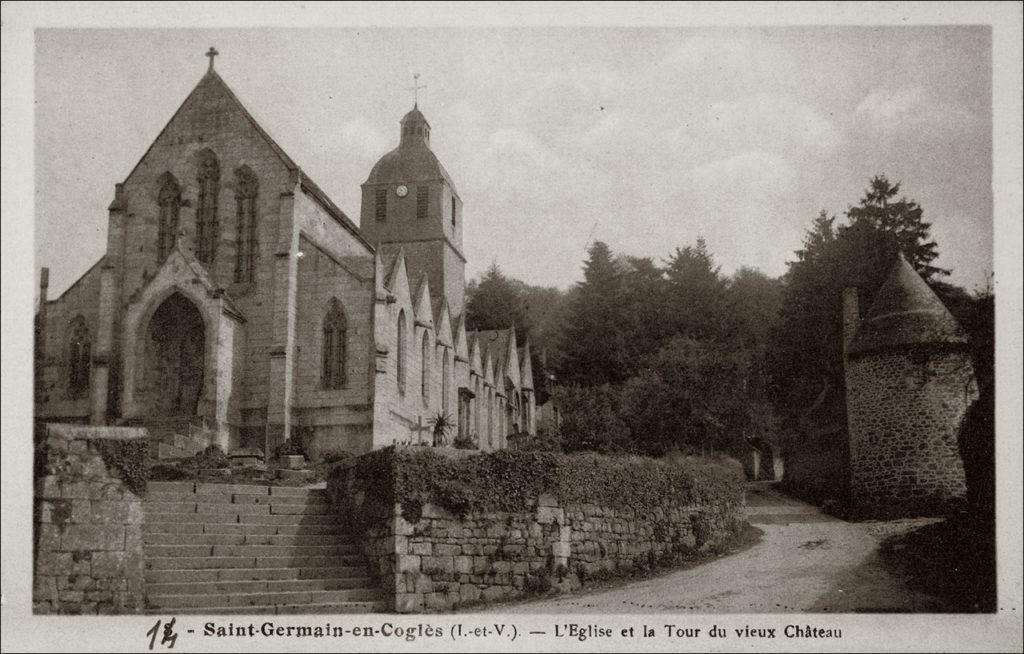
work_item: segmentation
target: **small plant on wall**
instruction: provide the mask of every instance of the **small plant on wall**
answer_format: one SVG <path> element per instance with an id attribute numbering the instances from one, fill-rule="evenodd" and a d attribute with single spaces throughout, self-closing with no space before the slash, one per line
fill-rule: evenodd
<path id="1" fill-rule="evenodd" d="M 477 449 L 477 439 L 475 435 L 469 434 L 456 436 L 453 442 L 453 446 L 457 449 Z"/>
<path id="2" fill-rule="evenodd" d="M 441 411 L 427 422 L 431 426 L 433 438 L 433 447 L 443 446 L 447 444 L 449 434 L 455 426 L 451 416 L 445 412 Z"/>

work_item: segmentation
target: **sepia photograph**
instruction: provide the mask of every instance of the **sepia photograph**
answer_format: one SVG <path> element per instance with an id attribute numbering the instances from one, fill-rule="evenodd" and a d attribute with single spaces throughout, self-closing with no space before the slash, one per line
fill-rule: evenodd
<path id="1" fill-rule="evenodd" d="M 14 183 L 31 204 L 4 203 L 4 258 L 18 263 L 4 266 L 4 334 L 22 334 L 17 362 L 4 350 L 4 548 L 18 540 L 24 591 L 4 556 L 4 651 L 17 613 L 34 624 L 89 615 L 90 645 L 104 649 L 309 649 L 454 648 L 765 649 L 969 651 L 951 625 L 988 632 L 985 648 L 1010 652 L 1021 647 L 1020 508 L 1020 260 L 1001 258 L 1003 234 L 1020 247 L 1020 113 L 1020 94 L 1020 57 L 1001 68 L 1008 35 L 1020 55 L 1021 4 L 949 3 L 929 14 L 913 3 L 813 3 L 818 22 L 803 21 L 792 3 L 745 4 L 762 17 L 775 5 L 787 15 L 759 21 L 723 6 L 611 3 L 650 20 L 615 19 L 592 3 L 555 3 L 563 19 L 544 20 L 537 3 L 466 3 L 409 5 L 412 15 L 389 26 L 401 3 L 317 5 L 258 3 L 197 3 L 77 5 L 71 22 L 18 18 L 18 53 L 5 2 L 4 114 L 17 96 L 28 123 L 4 122 L 4 196 Z M 42 651 L 60 645 L 40 632 L 28 641 L 22 625 L 18 645 Z M 571 18 L 588 10 L 607 19 L 587 25 Z M 103 645 L 104 620 L 125 634 Z M 900 624 L 932 638 L 894 636 Z"/>

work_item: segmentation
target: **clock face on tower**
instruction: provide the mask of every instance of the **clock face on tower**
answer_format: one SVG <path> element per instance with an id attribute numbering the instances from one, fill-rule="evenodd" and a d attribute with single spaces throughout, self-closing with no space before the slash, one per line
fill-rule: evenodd
<path id="1" fill-rule="evenodd" d="M 407 187 L 404 185 L 399 185 L 396 190 L 396 194 L 400 197 L 404 197 L 407 195 L 408 191 Z"/>

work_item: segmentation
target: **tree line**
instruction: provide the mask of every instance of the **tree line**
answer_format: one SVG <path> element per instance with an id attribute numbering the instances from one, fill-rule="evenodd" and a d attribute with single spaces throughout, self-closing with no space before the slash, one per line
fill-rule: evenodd
<path id="1" fill-rule="evenodd" d="M 858 287 L 862 312 L 866 311 L 899 251 L 932 287 L 971 335 L 980 384 L 991 384 L 993 298 L 990 288 L 971 293 L 944 280 L 950 272 L 933 265 L 939 251 L 919 204 L 902 196 L 900 185 L 881 175 L 872 178 L 862 198 L 840 219 L 823 211 L 813 219 L 784 276 L 775 279 L 749 267 L 724 276 L 703 238 L 672 251 L 665 259 L 618 255 L 601 240 L 589 245 L 581 281 L 568 291 L 532 286 L 505 276 L 496 265 L 468 287 L 467 329 L 495 329 L 514 324 L 521 340 L 531 339 L 539 403 L 552 395 L 562 415 L 561 427 L 539 444 L 568 451 L 632 452 L 657 455 L 671 451 L 740 453 L 745 443 L 778 442 L 784 433 L 795 433 L 800 417 L 826 389 L 843 388 L 841 298 L 844 287 Z"/>

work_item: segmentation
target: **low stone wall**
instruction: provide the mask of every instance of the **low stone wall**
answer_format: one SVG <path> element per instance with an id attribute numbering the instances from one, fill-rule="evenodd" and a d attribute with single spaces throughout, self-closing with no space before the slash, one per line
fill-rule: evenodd
<path id="1" fill-rule="evenodd" d="M 37 432 L 34 516 L 34 576 L 33 607 L 35 613 L 84 614 L 115 614 L 141 612 L 144 600 L 141 522 L 143 518 L 141 498 L 129 486 L 139 491 L 146 443 L 143 429 L 50 424 L 41 427 Z"/>
<path id="2" fill-rule="evenodd" d="M 438 611 L 550 592 L 572 590 L 590 581 L 642 572 L 691 558 L 696 553 L 721 546 L 745 524 L 742 471 L 719 467 L 712 473 L 722 478 L 726 492 L 703 493 L 697 488 L 681 488 L 679 494 L 662 493 L 656 506 L 617 505 L 608 501 L 583 502 L 562 491 L 560 469 L 532 488 L 551 491 L 526 494 L 500 508 L 488 507 L 486 501 L 466 507 L 457 497 L 448 497 L 447 503 L 464 509 L 456 512 L 430 497 L 409 497 L 409 488 L 403 489 L 403 466 L 419 467 L 419 452 L 408 458 L 371 452 L 372 462 L 356 460 L 339 470 L 329 483 L 332 500 L 349 518 L 355 530 L 361 535 L 364 551 L 381 586 L 393 597 L 396 612 Z M 368 471 L 377 476 L 374 495 L 359 478 Z M 509 469 L 514 469 L 516 453 L 501 452 L 482 456 L 509 458 Z M 455 474 L 450 482 L 455 490 L 473 480 Z M 648 459 L 636 461 L 639 466 L 649 462 L 657 469 L 665 464 Z M 437 456 L 436 450 L 422 453 L 424 457 Z M 571 457 L 555 457 L 556 464 Z M 465 459 L 465 454 L 447 454 Z"/>

